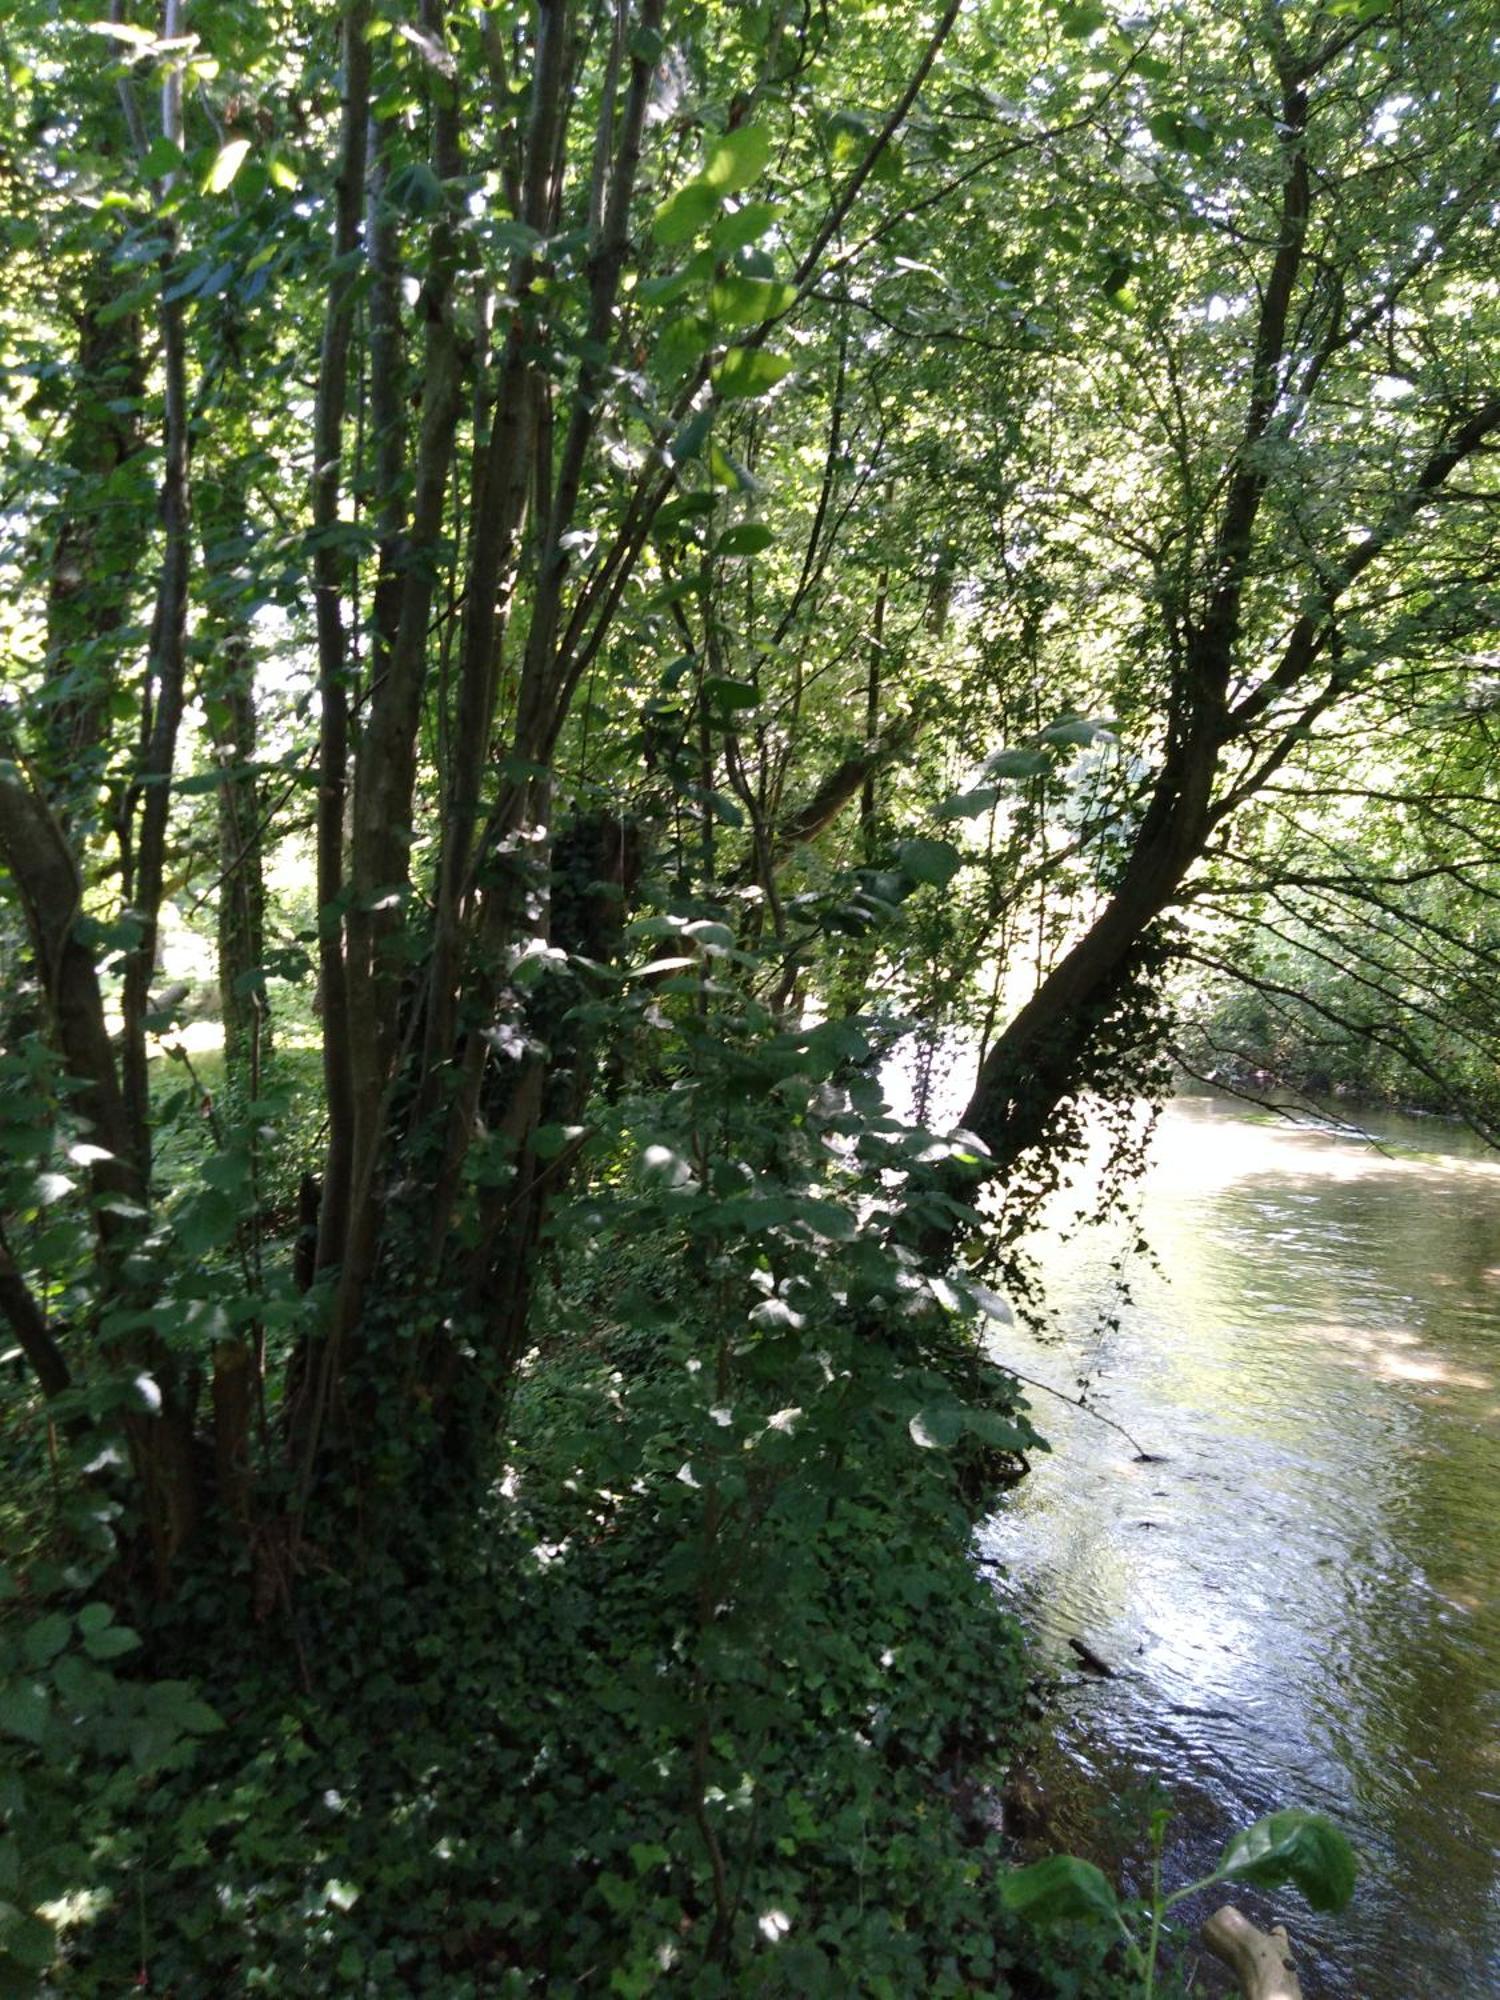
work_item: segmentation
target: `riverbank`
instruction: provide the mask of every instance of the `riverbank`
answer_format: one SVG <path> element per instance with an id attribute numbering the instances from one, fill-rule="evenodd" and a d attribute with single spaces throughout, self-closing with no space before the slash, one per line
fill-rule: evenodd
<path id="1" fill-rule="evenodd" d="M 536 1993 L 635 1995 L 1016 1995 L 1018 2000 L 1108 1999 L 1119 1990 L 1094 1942 L 1045 1940 L 1004 1911 L 997 1881 L 1010 1852 L 988 1807 L 1005 1770 L 1039 1725 L 1022 1631 L 975 1569 L 954 1457 L 914 1445 L 904 1411 L 851 1427 L 837 1472 L 810 1486 L 790 1471 L 764 1496 L 753 1555 L 728 1545 L 706 1589 L 701 1472 L 666 1445 L 629 1487 L 610 1480 L 601 1405 L 632 1427 L 660 1421 L 640 1340 L 611 1337 L 538 1363 L 525 1382 L 507 1475 L 481 1522 L 423 1555 L 394 1549 L 356 1578 L 324 1550 L 288 1624 L 273 1620 L 236 1653 L 221 1638 L 250 1620 L 182 1621 L 172 1659 L 233 1727 L 201 1739 L 194 1762 L 135 1781 L 100 1767 L 80 1818 L 94 1832 L 92 1895 L 69 1915 L 59 1991 L 102 1999 L 131 1987 L 171 1994 L 422 1995 L 428 2000 Z"/>

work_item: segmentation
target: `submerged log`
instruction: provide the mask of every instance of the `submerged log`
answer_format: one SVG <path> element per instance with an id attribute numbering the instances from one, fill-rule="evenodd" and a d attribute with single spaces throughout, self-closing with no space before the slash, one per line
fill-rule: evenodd
<path id="1" fill-rule="evenodd" d="M 1235 1974 L 1245 2000 L 1303 2000 L 1302 1989 L 1294 1965 L 1285 1928 L 1278 1926 L 1268 1934 L 1257 1929 L 1235 1907 L 1226 1905 L 1203 1923 L 1200 1934 L 1206 1947 Z"/>

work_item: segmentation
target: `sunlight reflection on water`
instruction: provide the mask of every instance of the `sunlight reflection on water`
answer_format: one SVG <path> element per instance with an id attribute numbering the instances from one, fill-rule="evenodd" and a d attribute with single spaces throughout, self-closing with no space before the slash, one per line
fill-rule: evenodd
<path id="1" fill-rule="evenodd" d="M 1167 1110 L 1154 1149 L 1141 1215 L 1162 1270 L 1135 1269 L 1130 1304 L 1116 1302 L 1108 1263 L 1124 1238 L 1107 1229 L 1039 1243 L 1064 1345 L 1005 1330 L 997 1357 L 1068 1390 L 1085 1373 L 1101 1406 L 1167 1462 L 1135 1465 L 1118 1434 L 1044 1397 L 1034 1402 L 1055 1450 L 980 1535 L 1057 1664 L 1072 1669 L 1067 1639 L 1079 1634 L 1120 1672 L 1073 1686 L 1065 1704 L 1073 1749 L 1111 1787 L 1124 1766 L 1169 1781 L 1180 1801 L 1173 1870 L 1192 1870 L 1235 1826 L 1279 1804 L 1306 1803 L 1334 1813 L 1364 1852 L 1365 1872 L 1353 1911 L 1333 1920 L 1281 1899 L 1310 1990 L 1330 2000 L 1470 2000 L 1500 1990 L 1500 1831 L 1494 1747 L 1500 1713 L 1500 1551 L 1493 1520 L 1500 1471 L 1500 1165 L 1434 1122 L 1373 1118 L 1376 1140 L 1282 1127 L 1218 1100 L 1182 1098 Z"/>

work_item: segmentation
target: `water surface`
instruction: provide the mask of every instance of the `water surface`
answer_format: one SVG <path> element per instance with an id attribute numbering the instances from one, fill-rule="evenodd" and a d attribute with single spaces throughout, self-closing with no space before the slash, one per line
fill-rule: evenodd
<path id="1" fill-rule="evenodd" d="M 1500 1163 L 1446 1124 L 1381 1116 L 1366 1120 L 1381 1144 L 1285 1126 L 1224 1100 L 1183 1098 L 1164 1114 L 1144 1194 L 1143 1221 L 1162 1268 L 1134 1267 L 1132 1302 L 1120 1306 L 1109 1266 L 1122 1240 L 1101 1228 L 1045 1249 L 1049 1292 L 1068 1338 L 1060 1345 L 1006 1329 L 1000 1357 L 1067 1390 L 1084 1373 L 1096 1401 L 1164 1462 L 1140 1465 L 1119 1434 L 1042 1396 L 1034 1412 L 1056 1447 L 980 1535 L 984 1555 L 1001 1561 L 1045 1648 L 1066 1674 L 1064 1747 L 1106 1796 L 1137 1774 L 1163 1779 L 1178 1805 L 1168 1865 L 1173 1881 L 1202 1871 L 1230 1830 L 1281 1804 L 1308 1804 L 1334 1815 L 1361 1849 L 1364 1871 L 1355 1904 L 1343 1918 L 1315 1917 L 1293 1894 L 1279 1900 L 1313 2000 L 1481 2000 L 1500 1991 Z M 1109 1681 L 1081 1676 L 1066 1641 L 1078 1635 L 1118 1671 Z M 1270 1906 L 1240 1897 L 1261 1922 Z"/>

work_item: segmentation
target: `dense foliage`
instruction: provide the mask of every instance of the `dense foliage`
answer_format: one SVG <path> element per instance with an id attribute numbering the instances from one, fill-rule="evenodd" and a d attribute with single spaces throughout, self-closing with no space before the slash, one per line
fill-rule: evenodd
<path id="1" fill-rule="evenodd" d="M 967 1526 L 1040 1445 L 1002 1356 L 1006 1303 L 988 1286 L 1100 1100 L 1159 1095 L 1183 997 L 1239 1062 L 1351 1082 L 1357 1045 L 1485 1121 L 1494 1105 L 1494 890 L 1495 29 L 1484 7 L 1397 0 L 1165 5 L 619 0 L 115 3 L 20 0 L 5 19 L 0 565 L 0 1308 L 16 1344 L 3 1402 L 14 1480 L 0 1693 L 0 1964 L 14 1989 L 226 1991 L 1109 1992 L 1095 1948 L 1018 1943 L 980 1801 L 1026 1727 L 1019 1641 L 966 1565 Z M 934 1109 L 944 1052 L 974 1072 L 960 1117 Z"/>

